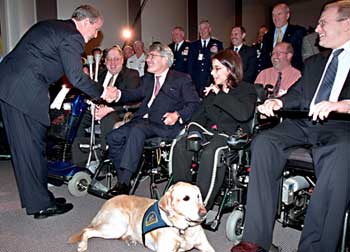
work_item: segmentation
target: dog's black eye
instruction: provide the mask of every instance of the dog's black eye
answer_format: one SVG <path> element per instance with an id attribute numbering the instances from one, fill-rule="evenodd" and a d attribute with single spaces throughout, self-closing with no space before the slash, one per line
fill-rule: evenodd
<path id="1" fill-rule="evenodd" d="M 188 195 L 183 198 L 184 201 L 188 201 L 190 198 Z"/>

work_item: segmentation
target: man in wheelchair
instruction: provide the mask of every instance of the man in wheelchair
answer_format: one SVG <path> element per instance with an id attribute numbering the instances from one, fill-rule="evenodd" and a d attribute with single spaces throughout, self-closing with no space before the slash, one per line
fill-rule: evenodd
<path id="1" fill-rule="evenodd" d="M 219 148 L 227 146 L 228 136 L 233 135 L 238 128 L 243 128 L 245 132 L 249 132 L 249 123 L 254 114 L 257 97 L 255 89 L 253 85 L 242 81 L 243 76 L 241 59 L 237 53 L 229 49 L 217 53 L 212 58 L 212 69 L 211 73 L 215 82 L 205 89 L 203 102 L 193 115 L 190 123 L 187 128 L 187 134 L 175 144 L 173 152 L 172 165 L 172 172 L 175 182 L 181 181 L 192 182 L 192 174 L 191 167 L 193 156 L 199 154 L 197 173 L 195 182 L 200 188 L 203 198 L 207 198 L 206 205 L 207 209 L 210 209 L 224 181 L 225 171 L 225 167 L 214 167 L 214 159 L 215 153 Z M 214 186 L 212 192 L 208 191 L 213 180 Z"/>
<path id="2" fill-rule="evenodd" d="M 308 207 L 299 244 L 298 251 L 303 252 L 315 251 L 336 252 L 343 223 L 343 217 L 349 205 L 350 191 L 350 157 L 349 153 L 350 143 L 350 83 L 349 75 L 350 63 L 350 1 L 338 1 L 326 5 L 322 13 L 316 30 L 319 34 L 321 46 L 332 49 L 314 56 L 305 62 L 305 67 L 302 78 L 291 88 L 285 96 L 277 99 L 269 99 L 257 109 L 262 113 L 268 116 L 273 116 L 277 110 L 288 110 L 292 109 L 308 111 L 307 118 L 286 119 L 274 128 L 261 133 L 252 142 L 252 152 L 251 171 L 249 180 L 243 241 L 231 249 L 232 252 L 245 251 L 264 251 L 270 248 L 279 196 L 279 187 L 284 168 L 289 154 L 294 147 L 310 145 L 317 182 L 312 193 Z M 342 115 L 348 120 L 332 117 Z"/>

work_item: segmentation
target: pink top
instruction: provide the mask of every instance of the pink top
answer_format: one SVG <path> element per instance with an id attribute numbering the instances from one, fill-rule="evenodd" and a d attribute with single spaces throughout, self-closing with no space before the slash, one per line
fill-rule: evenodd
<path id="1" fill-rule="evenodd" d="M 281 85 L 279 91 L 278 96 L 280 96 L 284 95 L 287 91 L 301 76 L 301 74 L 299 70 L 291 66 L 289 66 L 282 71 L 281 81 Z M 275 68 L 271 67 L 263 70 L 260 72 L 255 81 L 255 84 L 264 84 L 262 85 L 270 84 L 273 86 L 276 84 L 278 76 L 278 72 Z"/>

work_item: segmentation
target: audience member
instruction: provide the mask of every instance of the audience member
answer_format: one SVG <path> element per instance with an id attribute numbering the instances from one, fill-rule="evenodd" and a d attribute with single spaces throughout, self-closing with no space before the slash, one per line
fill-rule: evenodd
<path id="1" fill-rule="evenodd" d="M 215 54 L 223 49 L 223 45 L 222 42 L 211 37 L 211 27 L 208 21 L 200 21 L 199 28 L 200 39 L 191 43 L 189 52 L 188 61 L 188 72 L 191 76 L 194 83 L 197 91 L 200 96 L 202 96 L 204 88 L 208 86 L 211 82 L 211 74 L 210 76 L 211 68 L 211 58 L 212 54 Z"/>
<path id="2" fill-rule="evenodd" d="M 174 27 L 171 34 L 172 34 L 172 38 L 173 42 L 169 45 L 174 54 L 174 62 L 171 68 L 171 69 L 187 73 L 188 69 L 188 56 L 190 43 L 186 41 L 185 40 L 185 32 L 183 28 L 178 26 Z"/>
<path id="3" fill-rule="evenodd" d="M 332 118 L 332 114 L 350 114 L 350 83 L 349 79 L 350 59 L 350 1 L 338 1 L 326 5 L 323 10 L 316 29 L 320 37 L 320 45 L 333 50 L 318 54 L 306 60 L 303 75 L 299 81 L 289 89 L 288 93 L 279 99 L 270 99 L 258 108 L 260 112 L 269 116 L 274 115 L 274 111 L 282 109 L 295 109 L 308 110 L 310 118 L 300 119 L 286 119 L 273 129 L 260 133 L 254 140 L 252 146 L 252 159 L 248 190 L 243 240 L 240 244 L 232 248 L 231 252 L 244 251 L 258 251 L 260 246 L 267 251 L 271 244 L 282 176 L 287 157 L 292 147 L 311 145 L 314 169 L 317 181 L 311 195 L 311 199 L 308 206 L 298 248 L 299 252 L 317 251 L 322 252 L 335 252 L 340 239 L 344 216 L 350 202 L 350 158 L 349 154 L 350 142 L 350 121 Z"/>
<path id="4" fill-rule="evenodd" d="M 105 58 L 106 69 L 99 73 L 98 83 L 103 87 L 112 86 L 116 87 L 119 89 L 133 89 L 139 86 L 140 79 L 137 71 L 135 70 L 126 68 L 123 64 L 124 59 L 122 50 L 118 45 L 107 49 L 106 60 Z M 113 128 L 116 122 L 122 122 L 125 114 L 124 106 L 109 104 L 101 104 L 96 107 L 95 119 L 100 121 L 101 137 L 100 137 L 103 150 L 105 146 L 105 137 Z M 85 154 L 80 150 L 79 145 L 82 143 L 89 143 L 89 140 L 84 137 L 86 128 L 90 127 L 92 118 L 91 119 L 91 114 L 88 110 L 84 115 L 78 129 L 77 136 L 74 141 L 72 148 L 73 156 L 73 163 L 78 164 L 84 163 L 88 160 Z"/>
<path id="5" fill-rule="evenodd" d="M 225 167 L 218 167 L 216 175 L 216 178 L 212 178 L 215 151 L 219 148 L 227 145 L 227 137 L 235 133 L 238 128 L 243 128 L 249 132 L 249 122 L 254 115 L 256 99 L 257 99 L 255 89 L 253 85 L 242 81 L 243 73 L 241 60 L 238 54 L 229 49 L 227 49 L 216 54 L 212 58 L 212 69 L 211 73 L 215 82 L 205 89 L 205 95 L 200 106 L 192 116 L 191 121 L 197 123 L 191 125 L 188 130 L 188 138 L 184 137 L 176 143 L 174 149 L 172 169 L 175 182 L 180 181 L 192 182 L 191 166 L 193 154 L 193 151 L 187 149 L 186 146 L 192 137 L 201 137 L 203 142 L 209 143 L 204 145 L 200 157 L 196 183 L 200 188 L 203 198 L 207 197 L 212 179 L 216 180 L 206 207 L 210 209 L 216 197 L 223 182 L 226 170 Z"/>
<path id="6" fill-rule="evenodd" d="M 287 4 L 283 3 L 280 3 L 274 6 L 272 13 L 273 22 L 275 26 L 275 29 L 267 32 L 264 36 L 263 41 L 261 52 L 261 67 L 260 71 L 267 68 L 272 66 L 270 58 L 272 51 L 277 42 L 287 42 L 291 44 L 294 50 L 294 54 L 292 60 L 292 66 L 300 70 L 302 69 L 303 63 L 301 53 L 302 42 L 303 38 L 306 34 L 306 29 L 300 26 L 296 25 L 289 24 L 288 21 L 290 17 L 290 10 Z"/>
<path id="7" fill-rule="evenodd" d="M 262 70 L 257 77 L 255 81 L 256 84 L 263 84 L 264 86 L 268 85 L 272 85 L 273 87 L 272 93 L 274 97 L 279 97 L 287 93 L 287 91 L 301 76 L 300 71 L 292 66 L 291 63 L 294 51 L 290 43 L 282 42 L 278 42 L 274 48 L 272 53 L 271 60 L 273 67 Z"/>
<path id="8" fill-rule="evenodd" d="M 72 209 L 73 205 L 68 203 L 62 198 L 55 198 L 47 186 L 47 162 L 45 154 L 46 150 L 46 132 L 50 123 L 48 114 L 49 108 L 49 102 L 48 89 L 49 85 L 56 81 L 64 74 L 73 85 L 93 98 L 98 99 L 102 96 L 109 100 L 116 97 L 116 90 L 109 88 L 103 92 L 103 88 L 96 85 L 82 70 L 81 57 L 84 51 L 85 43 L 96 37 L 103 24 L 103 18 L 96 9 L 88 5 L 82 5 L 75 9 L 71 20 L 52 20 L 39 22 L 30 28 L 15 47 L 3 60 L 0 65 L 0 103 L 3 121 L 10 147 L 22 207 L 26 209 L 26 213 L 37 219 L 44 218 L 65 213 Z"/>
<path id="9" fill-rule="evenodd" d="M 142 78 L 140 86 L 136 89 L 132 90 L 121 90 L 117 101 L 121 103 L 141 100 L 141 104 L 131 121 L 116 129 L 107 135 L 107 141 L 109 145 L 109 155 L 117 172 L 118 182 L 110 191 L 110 195 L 127 194 L 129 190 L 130 180 L 133 174 L 137 169 L 143 150 L 145 139 L 157 136 L 167 138 L 175 138 L 182 128 L 184 124 L 188 122 L 193 112 L 197 107 L 199 103 L 199 98 L 195 90 L 191 80 L 187 74 L 175 71 L 169 69 L 173 63 L 173 54 L 171 50 L 168 46 L 156 44 L 150 47 L 147 57 L 148 73 Z"/>
<path id="10" fill-rule="evenodd" d="M 238 52 L 242 60 L 243 70 L 243 80 L 250 83 L 254 83 L 257 73 L 257 57 L 256 50 L 253 48 L 244 44 L 244 41 L 246 36 L 246 32 L 243 26 L 236 26 L 232 28 L 231 35 L 231 45 L 230 49 L 234 50 L 234 51 Z"/>
<path id="11" fill-rule="evenodd" d="M 259 29 L 256 42 L 255 41 L 252 45 L 252 47 L 256 49 L 257 55 L 257 71 L 260 72 L 262 68 L 261 53 L 261 51 L 263 43 L 262 43 L 264 35 L 268 32 L 268 28 L 264 25 L 262 25 Z"/>
<path id="12" fill-rule="evenodd" d="M 141 41 L 135 41 L 133 44 L 133 48 L 135 52 L 135 54 L 128 58 L 126 66 L 130 69 L 133 69 L 138 71 L 139 72 L 139 76 L 141 77 L 144 75 L 145 71 L 146 55 L 144 51 L 144 43 Z"/>
<path id="13" fill-rule="evenodd" d="M 126 65 L 128 59 L 135 54 L 135 52 L 132 46 L 128 45 L 125 45 L 123 48 L 124 61 L 124 65 Z"/>

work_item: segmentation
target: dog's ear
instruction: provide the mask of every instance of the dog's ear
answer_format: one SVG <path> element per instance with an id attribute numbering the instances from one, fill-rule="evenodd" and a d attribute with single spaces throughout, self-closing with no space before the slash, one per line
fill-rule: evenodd
<path id="1" fill-rule="evenodd" d="M 172 210 L 171 204 L 172 200 L 172 194 L 174 186 L 173 184 L 161 198 L 159 201 L 159 208 L 160 208 L 168 214 L 166 215 L 171 215 L 173 211 Z"/>

